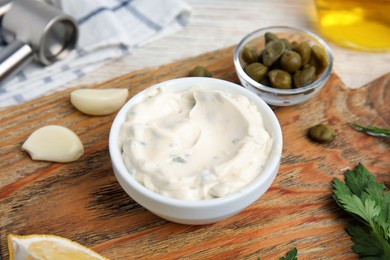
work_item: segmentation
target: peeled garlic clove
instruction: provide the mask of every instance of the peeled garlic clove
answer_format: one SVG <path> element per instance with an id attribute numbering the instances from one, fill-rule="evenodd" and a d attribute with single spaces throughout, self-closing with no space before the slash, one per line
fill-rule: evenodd
<path id="1" fill-rule="evenodd" d="M 62 162 L 62 163 L 74 161 L 81 157 L 84 152 L 83 145 L 79 138 L 74 132 L 67 128 L 61 126 L 55 125 L 49 125 L 40 128 L 33 132 L 24 143 L 22 146 L 22 150 L 28 152 L 33 160 L 39 160 L 57 162 Z"/>
<path id="2" fill-rule="evenodd" d="M 115 112 L 121 108 L 127 100 L 128 94 L 128 89 L 79 89 L 71 92 L 70 98 L 71 102 L 77 109 L 83 113 L 90 115 L 107 115 Z"/>

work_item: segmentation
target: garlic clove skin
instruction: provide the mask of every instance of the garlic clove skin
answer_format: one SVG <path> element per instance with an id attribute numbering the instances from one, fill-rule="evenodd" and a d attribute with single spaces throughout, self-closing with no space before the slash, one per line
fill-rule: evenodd
<path id="1" fill-rule="evenodd" d="M 84 148 L 82 143 L 78 136 L 71 130 L 65 127 L 60 126 L 56 125 L 49 125 L 40 128 L 34 131 L 27 139 L 22 146 L 22 150 L 26 151 L 31 157 L 34 160 L 48 161 L 65 163 L 74 161 L 78 159 L 82 156 L 84 152 Z"/>
<path id="2" fill-rule="evenodd" d="M 110 89 L 80 89 L 72 91 L 70 95 L 70 100 L 73 106 L 77 108 L 81 112 L 88 115 L 99 116 L 111 114 L 119 110 L 123 106 L 127 99 L 128 95 L 128 89 L 116 89 L 112 88 Z"/>

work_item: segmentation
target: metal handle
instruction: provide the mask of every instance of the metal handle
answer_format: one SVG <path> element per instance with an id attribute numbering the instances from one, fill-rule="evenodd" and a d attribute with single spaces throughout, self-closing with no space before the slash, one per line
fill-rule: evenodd
<path id="1" fill-rule="evenodd" d="M 9 45 L 0 51 L 0 86 L 4 80 L 12 75 L 34 58 L 39 61 L 42 65 L 48 65 L 65 57 L 69 52 L 75 48 L 78 37 L 78 27 L 76 22 L 73 17 L 65 14 L 59 10 L 46 4 L 33 0 L 12 0 L 10 9 L 5 13 L 1 19 L 1 31 L 5 40 Z"/>
<path id="2" fill-rule="evenodd" d="M 4 49 L 1 50 L 0 55 L 0 80 L 3 84 L 5 80 L 11 76 L 15 75 L 18 72 L 28 63 L 33 59 L 33 50 L 29 45 L 17 40 L 7 45 Z"/>

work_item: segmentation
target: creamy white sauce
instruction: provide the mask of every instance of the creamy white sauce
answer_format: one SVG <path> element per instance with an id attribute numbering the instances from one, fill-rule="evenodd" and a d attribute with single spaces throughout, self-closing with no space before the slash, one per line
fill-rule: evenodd
<path id="1" fill-rule="evenodd" d="M 270 133 L 265 130 L 262 116 L 255 105 L 246 97 L 239 95 L 232 95 L 225 92 L 195 88 L 185 92 L 175 93 L 160 88 L 149 93 L 145 101 L 132 107 L 122 128 L 120 138 L 123 160 L 130 174 L 148 189 L 165 196 L 185 200 L 199 200 L 220 197 L 236 192 L 247 185 L 260 174 L 269 154 L 273 141 Z"/>

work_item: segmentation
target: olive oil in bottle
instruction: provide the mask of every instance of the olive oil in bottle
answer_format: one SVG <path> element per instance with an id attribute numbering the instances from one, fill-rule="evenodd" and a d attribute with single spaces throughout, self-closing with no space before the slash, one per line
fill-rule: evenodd
<path id="1" fill-rule="evenodd" d="M 390 51 L 390 0 L 315 0 L 318 14 L 320 30 L 323 36 L 336 43 L 343 46 L 365 51 Z"/>

